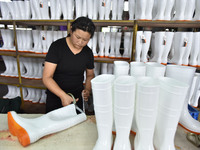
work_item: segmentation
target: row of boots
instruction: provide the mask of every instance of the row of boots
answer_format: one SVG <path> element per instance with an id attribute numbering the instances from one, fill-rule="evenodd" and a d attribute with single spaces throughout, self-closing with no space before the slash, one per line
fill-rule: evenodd
<path id="1" fill-rule="evenodd" d="M 72 19 L 77 18 L 81 16 L 86 16 L 94 20 L 123 20 L 123 12 L 125 8 L 124 0 L 67 0 L 69 1 L 63 0 L 27 0 L 23 1 L 19 0 L 18 1 L 6 2 L 1 2 L 1 7 L 2 19 L 6 20 L 9 19 L 17 20 L 32 19 L 38 20 L 39 19 Z M 129 20 L 135 20 L 133 19 L 140 20 L 200 20 L 200 2 L 197 0 L 165 0 L 161 1 L 157 0 L 129 0 L 128 3 Z"/>
<path id="2" fill-rule="evenodd" d="M 59 30 L 60 31 L 52 30 L 32 30 L 26 29 L 24 30 L 16 30 L 17 42 L 18 47 L 18 51 L 23 52 L 31 52 L 41 54 L 46 54 L 52 42 L 60 38 L 66 37 L 67 35 L 67 31 L 63 31 Z M 1 29 L 1 33 L 3 41 L 3 45 L 0 49 L 1 50 L 11 51 L 15 51 L 14 43 L 13 30 L 9 29 Z"/>
<path id="3" fill-rule="evenodd" d="M 148 61 L 152 62 L 156 62 L 164 64 L 171 63 L 179 65 L 186 65 L 195 66 L 195 67 L 200 65 L 200 54 L 199 43 L 198 41 L 200 37 L 200 32 L 181 32 L 161 31 L 152 33 L 151 31 L 137 31 L 136 44 L 135 60 L 139 62 L 148 62 Z"/>

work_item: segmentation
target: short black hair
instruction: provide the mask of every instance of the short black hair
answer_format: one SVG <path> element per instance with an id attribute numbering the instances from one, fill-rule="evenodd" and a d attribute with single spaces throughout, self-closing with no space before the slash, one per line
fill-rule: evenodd
<path id="1" fill-rule="evenodd" d="M 77 29 L 79 29 L 87 32 L 90 33 L 91 37 L 92 38 L 94 34 L 95 30 L 95 26 L 91 19 L 87 18 L 89 17 L 83 17 L 83 16 L 78 18 L 72 22 L 71 27 L 72 32 L 73 32 Z"/>

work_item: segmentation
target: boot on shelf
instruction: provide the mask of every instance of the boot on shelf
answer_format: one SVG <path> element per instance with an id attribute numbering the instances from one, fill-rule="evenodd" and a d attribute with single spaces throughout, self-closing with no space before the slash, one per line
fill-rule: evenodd
<path id="1" fill-rule="evenodd" d="M 135 3 L 136 3 L 135 0 L 129 0 L 129 20 L 134 20 L 135 18 L 135 8 L 136 10 Z"/>
<path id="2" fill-rule="evenodd" d="M 12 18 L 11 14 L 7 5 L 7 2 L 0 2 L 0 5 L 2 17 L 3 20 L 11 20 Z"/>
<path id="3" fill-rule="evenodd" d="M 43 54 L 47 54 L 48 51 L 47 46 L 47 31 L 45 30 L 41 30 L 40 33 L 40 38 L 42 42 L 42 52 Z"/>
<path id="4" fill-rule="evenodd" d="M 41 20 L 42 19 L 42 15 L 40 9 L 40 4 L 38 0 L 31 0 L 33 1 L 29 1 L 31 2 L 31 6 L 33 10 L 32 12 L 36 13 L 35 14 L 35 18 L 32 17 L 32 19 L 37 20 Z"/>
<path id="5" fill-rule="evenodd" d="M 171 19 L 174 20 L 182 20 L 182 22 L 185 18 L 184 15 L 186 14 L 184 13 L 189 13 L 189 12 L 185 12 L 186 8 L 186 6 L 189 7 L 185 4 L 187 4 L 187 0 L 176 0 L 175 3 L 175 8 L 174 6 L 175 12 L 175 14 L 173 18 Z"/>
<path id="6" fill-rule="evenodd" d="M 18 138 L 19 141 L 22 146 L 27 146 L 32 143 L 36 142 L 38 140 L 43 136 L 58 132 L 66 129 L 82 122 L 86 120 L 87 118 L 85 114 L 78 108 L 73 104 L 66 106 L 56 110 L 50 112 L 40 117 L 31 119 L 24 118 L 19 116 L 16 112 L 12 111 L 8 112 L 8 125 L 10 133 Z M 76 113 L 76 109 L 82 113 L 78 114 Z"/>
<path id="7" fill-rule="evenodd" d="M 42 89 L 41 96 L 39 103 L 41 104 L 45 104 L 46 102 L 46 96 L 47 98 L 46 90 Z"/>
<path id="8" fill-rule="evenodd" d="M 102 150 L 102 149 L 106 150 L 110 150 L 112 146 L 112 135 L 113 115 L 113 91 L 112 91 L 114 79 L 115 79 L 115 76 L 110 74 L 104 74 L 97 76 L 91 80 L 93 96 L 94 104 L 94 108 L 96 120 L 98 134 L 98 138 L 94 147 L 93 150 Z"/>
<path id="9" fill-rule="evenodd" d="M 184 15 L 184 20 L 188 20 L 188 21 L 193 19 L 193 17 L 195 9 L 195 4 L 196 0 L 189 0 L 191 1 L 187 1 L 186 4 Z"/>
<path id="10" fill-rule="evenodd" d="M 39 53 L 37 54 L 42 54 L 42 44 L 40 43 L 42 43 L 40 39 L 41 39 L 40 36 L 40 30 L 32 30 L 33 40 L 33 50 L 32 48 L 31 52 Z"/>
<path id="11" fill-rule="evenodd" d="M 107 74 L 108 70 L 108 63 L 101 63 L 101 74 Z"/>
<path id="12" fill-rule="evenodd" d="M 99 7 L 99 11 L 98 12 L 99 16 L 99 20 L 104 20 L 105 18 L 105 9 L 106 5 L 104 0 L 99 0 L 99 5 L 98 3 Z"/>
<path id="13" fill-rule="evenodd" d="M 97 51 L 97 43 L 98 37 L 97 39 L 98 33 L 99 32 L 94 32 L 94 34 L 92 40 L 92 49 L 94 57 L 97 57 L 98 56 Z"/>
<path id="14" fill-rule="evenodd" d="M 108 69 L 107 74 L 113 74 L 113 65 L 114 67 L 113 63 L 108 63 L 108 67 L 107 65 Z"/>
<path id="15" fill-rule="evenodd" d="M 104 56 L 107 57 L 109 57 L 109 53 L 111 40 L 111 32 L 105 32 L 105 52 Z"/>
<path id="16" fill-rule="evenodd" d="M 42 19 L 47 20 L 49 20 L 50 19 L 49 14 L 48 1 L 46 0 L 40 0 L 39 4 L 40 8 L 39 6 L 40 10 Z"/>
<path id="17" fill-rule="evenodd" d="M 143 35 L 143 31 L 137 31 L 136 40 L 136 46 L 135 57 L 135 61 L 140 62 L 141 60 L 142 45 L 143 41 L 142 40 Z"/>
<path id="18" fill-rule="evenodd" d="M 167 0 L 167 1 L 164 14 L 164 20 L 172 20 L 173 12 L 172 11 L 174 6 L 175 0 Z"/>
<path id="19" fill-rule="evenodd" d="M 135 9 L 136 7 L 135 12 L 135 19 L 138 20 L 146 20 L 146 7 L 148 7 L 147 4 L 147 0 L 137 0 L 135 4 Z"/>
<path id="20" fill-rule="evenodd" d="M 116 5 L 118 5 L 117 10 L 117 20 L 124 20 L 122 18 L 124 6 L 124 0 L 118 0 L 118 4 Z"/>
<path id="21" fill-rule="evenodd" d="M 111 37 L 110 50 L 109 57 L 111 58 L 115 58 L 116 57 L 115 52 L 116 38 L 116 32 L 111 32 Z"/>
<path id="22" fill-rule="evenodd" d="M 116 37 L 115 42 L 115 57 L 117 58 L 121 58 L 122 56 L 120 52 L 121 41 L 122 33 L 123 32 L 116 32 L 116 36 L 115 39 Z"/>
<path id="23" fill-rule="evenodd" d="M 87 13 L 88 17 L 88 18 L 93 19 L 93 12 L 95 8 L 96 10 L 96 6 L 94 9 L 94 0 L 87 0 L 86 4 L 87 2 L 87 6 L 88 10 L 87 8 L 88 14 Z"/>
<path id="24" fill-rule="evenodd" d="M 130 51 L 132 47 L 130 49 L 131 35 L 132 32 L 124 32 L 124 50 L 122 56 L 124 59 L 128 59 L 130 58 L 129 54 L 130 54 L 129 50 Z"/>
<path id="25" fill-rule="evenodd" d="M 146 20 L 152 20 L 152 12 L 153 8 L 154 0 L 148 0 L 147 2 L 147 6 L 145 12 Z"/>
<path id="26" fill-rule="evenodd" d="M 30 52 L 32 51 L 33 47 L 32 48 L 33 40 L 32 30 L 26 30 L 26 36 L 25 34 L 26 39 L 25 46 L 25 51 Z"/>
<path id="27" fill-rule="evenodd" d="M 97 62 L 94 62 L 94 67 L 95 65 L 94 69 L 95 77 L 99 75 L 100 75 L 101 63 Z"/>
<path id="28" fill-rule="evenodd" d="M 154 6 L 155 11 L 154 9 L 155 15 L 153 19 L 154 20 L 164 20 L 165 18 L 165 10 L 167 6 L 167 0 L 161 0 L 163 1 L 158 0 L 154 1 L 156 2 Z M 171 3 L 170 5 L 172 5 Z"/>
<path id="29" fill-rule="evenodd" d="M 175 150 L 174 138 L 178 123 L 180 117 L 184 102 L 185 97 L 186 99 L 187 92 L 189 85 L 174 79 L 172 78 L 164 77 L 159 79 L 160 85 L 160 93 L 158 105 L 158 110 L 156 122 L 154 137 L 154 143 L 155 149 L 164 150 L 164 149 L 168 149 Z"/>
<path id="30" fill-rule="evenodd" d="M 76 18 L 81 17 L 82 16 L 82 12 L 83 0 L 75 0 L 75 6 Z"/>
<path id="31" fill-rule="evenodd" d="M 99 5 L 99 0 L 93 0 L 93 20 L 97 20 L 98 18 L 98 14 L 99 7 L 98 3 Z"/>
<path id="32" fill-rule="evenodd" d="M 111 0 L 106 0 L 105 3 L 105 20 L 110 20 L 111 4 Z"/>
<path id="33" fill-rule="evenodd" d="M 117 20 L 117 12 L 118 4 L 118 0 L 114 0 L 113 2 L 112 0 L 112 20 Z"/>
<path id="34" fill-rule="evenodd" d="M 198 0 L 196 0 L 195 7 L 196 7 L 195 10 L 195 14 L 193 20 L 195 21 L 199 21 L 200 19 L 200 1 Z"/>
<path id="35" fill-rule="evenodd" d="M 98 56 L 100 57 L 104 57 L 105 51 L 104 53 L 105 47 L 105 41 L 104 32 L 98 32 L 98 41 L 99 49 Z"/>
<path id="36" fill-rule="evenodd" d="M 114 83 L 114 119 L 116 131 L 116 136 L 113 150 L 131 150 L 131 146 L 129 138 L 132 121 L 134 113 L 135 101 L 135 97 L 136 81 L 134 77 L 130 76 L 121 76 L 115 79 Z"/>

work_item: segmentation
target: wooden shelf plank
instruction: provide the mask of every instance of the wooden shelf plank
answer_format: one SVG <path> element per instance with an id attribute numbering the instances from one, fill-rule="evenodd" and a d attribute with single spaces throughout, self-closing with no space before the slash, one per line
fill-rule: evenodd
<path id="1" fill-rule="evenodd" d="M 109 63 L 113 63 L 115 61 L 126 61 L 130 62 L 130 59 L 114 58 L 105 58 L 95 57 L 94 60 L 96 62 Z"/>
<path id="2" fill-rule="evenodd" d="M 17 53 L 20 55 L 18 56 L 27 57 L 40 58 L 45 58 L 46 56 L 46 54 L 38 54 L 34 53 L 22 52 Z"/>
<path id="3" fill-rule="evenodd" d="M 0 84 L 8 85 L 17 86 L 19 87 L 20 86 L 18 77 L 8 77 L 0 76 Z"/>
<path id="4" fill-rule="evenodd" d="M 42 89 L 46 89 L 46 88 L 43 83 L 41 79 L 40 80 L 32 79 L 28 79 L 22 78 L 22 87 L 35 88 Z"/>
<path id="5" fill-rule="evenodd" d="M 16 56 L 16 52 L 14 51 L 6 51 L 0 50 L 0 55 L 9 56 Z"/>

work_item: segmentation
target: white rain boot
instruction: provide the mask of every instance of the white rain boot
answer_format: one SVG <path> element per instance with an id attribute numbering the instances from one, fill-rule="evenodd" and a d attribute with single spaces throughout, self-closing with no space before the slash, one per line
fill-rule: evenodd
<path id="1" fill-rule="evenodd" d="M 87 0 L 86 4 L 87 2 L 87 6 L 88 10 L 87 8 L 88 14 L 88 18 L 93 19 L 93 10 L 97 8 L 95 7 L 94 9 L 94 0 Z"/>
<path id="2" fill-rule="evenodd" d="M 20 14 L 20 18 L 18 19 L 22 20 L 25 20 L 25 16 L 26 14 L 25 9 L 25 5 L 24 1 L 18 0 L 17 3 L 19 10 Z"/>
<path id="3" fill-rule="evenodd" d="M 30 1 L 29 0 L 25 0 L 24 2 L 25 10 L 25 18 L 26 20 L 30 20 L 31 18 L 31 10 Z"/>
<path id="4" fill-rule="evenodd" d="M 59 2 L 59 0 L 50 0 L 50 15 L 51 15 L 51 20 L 53 20 L 56 19 L 56 11 L 59 11 L 59 10 L 56 10 L 57 3 Z M 61 10 L 61 9 L 60 10 Z"/>
<path id="5" fill-rule="evenodd" d="M 94 69 L 95 77 L 99 75 L 100 75 L 100 73 L 101 63 L 95 62 L 94 63 Z"/>
<path id="6" fill-rule="evenodd" d="M 192 20 L 195 9 L 195 4 L 196 0 L 189 0 L 191 1 L 187 1 L 186 4 L 184 15 L 184 20 Z"/>
<path id="7" fill-rule="evenodd" d="M 98 13 L 99 7 L 98 3 L 99 5 L 99 0 L 92 0 L 94 1 L 93 4 L 93 18 L 91 19 L 96 20 L 98 19 Z"/>
<path id="8" fill-rule="evenodd" d="M 115 42 L 115 57 L 117 58 L 121 58 L 122 57 L 120 51 L 121 40 L 122 32 L 116 32 L 116 36 L 115 39 L 116 37 Z"/>
<path id="9" fill-rule="evenodd" d="M 48 0 L 39 0 L 40 10 L 42 18 L 42 19 L 47 20 L 49 20 L 50 19 L 49 14 L 48 4 Z"/>
<path id="10" fill-rule="evenodd" d="M 114 73 L 115 77 L 117 77 L 123 75 L 128 75 L 129 73 L 129 63 L 125 61 L 114 61 Z"/>
<path id="11" fill-rule="evenodd" d="M 189 65 L 193 66 L 197 66 L 197 59 L 199 54 L 200 48 L 200 42 L 199 44 L 200 36 L 200 32 L 194 32 L 193 35 L 193 41 L 192 48 L 190 54 Z"/>
<path id="12" fill-rule="evenodd" d="M 98 56 L 97 51 L 97 45 L 98 37 L 97 39 L 98 33 L 99 32 L 94 32 L 94 34 L 92 40 L 92 49 L 94 57 L 97 57 Z"/>
<path id="13" fill-rule="evenodd" d="M 146 66 L 144 62 L 130 62 L 130 75 L 136 77 L 141 77 L 146 76 Z"/>
<path id="14" fill-rule="evenodd" d="M 40 33 L 40 38 L 42 42 L 42 52 L 43 54 L 47 54 L 48 51 L 47 46 L 47 31 L 45 30 L 41 30 Z"/>
<path id="15" fill-rule="evenodd" d="M 98 3 L 99 7 L 98 6 L 99 10 L 98 13 L 99 15 L 99 20 L 104 20 L 105 18 L 105 1 L 103 0 L 99 0 L 99 5 Z"/>
<path id="16" fill-rule="evenodd" d="M 39 103 L 41 104 L 45 104 L 46 102 L 46 96 L 47 98 L 46 90 L 42 90 L 41 97 Z"/>
<path id="17" fill-rule="evenodd" d="M 113 0 L 112 3 L 112 20 L 117 20 L 117 12 L 118 4 L 118 0 Z"/>
<path id="18" fill-rule="evenodd" d="M 82 122 L 86 120 L 87 118 L 85 114 L 77 107 L 73 104 L 66 106 L 56 110 L 50 112 L 40 117 L 31 119 L 27 119 L 19 116 L 13 111 L 8 112 L 8 121 L 9 131 L 10 131 L 12 135 L 17 136 L 19 141 L 21 145 L 26 146 L 37 141 L 38 140 L 42 137 L 46 135 L 58 132 L 66 129 Z M 82 113 L 79 114 L 76 113 L 76 109 Z"/>
<path id="19" fill-rule="evenodd" d="M 185 13 L 189 13 L 190 12 L 185 12 L 186 8 L 187 7 L 189 7 L 185 4 L 187 4 L 187 0 L 176 0 L 175 3 L 175 10 L 176 12 L 172 20 L 184 20 L 185 16 L 184 18 Z"/>
<path id="20" fill-rule="evenodd" d="M 60 20 L 62 13 L 61 5 L 61 1 L 60 0 L 56 0 L 55 12 L 55 18 L 51 18 L 54 19 Z M 53 9 L 53 8 L 52 7 L 52 9 Z M 53 12 L 54 14 L 54 11 Z M 55 1 L 55 0 L 54 0 L 54 1 Z"/>
<path id="21" fill-rule="evenodd" d="M 38 20 L 42 19 L 42 15 L 40 9 L 40 5 L 39 0 L 31 0 L 32 4 L 32 6 L 36 15 L 35 17 L 37 18 L 31 18 L 34 19 L 38 19 Z"/>
<path id="22" fill-rule="evenodd" d="M 12 18 L 11 14 L 7 5 L 7 2 L 0 2 L 1 13 L 2 15 L 2 20 L 11 20 Z"/>
<path id="23" fill-rule="evenodd" d="M 155 128 L 157 112 L 157 106 L 159 99 L 159 84 L 158 80 L 154 79 L 150 77 L 140 77 L 142 78 L 138 78 L 137 82 L 136 101 L 136 108 L 135 106 L 136 112 L 136 121 L 137 129 L 135 138 L 134 143 L 134 150 L 154 150 L 153 141 L 154 128 Z"/>
<path id="24" fill-rule="evenodd" d="M 136 8 L 135 11 L 135 19 L 138 20 L 145 20 L 146 18 L 145 14 L 147 13 L 145 13 L 147 5 L 147 0 L 136 0 L 135 7 Z"/>
<path id="25" fill-rule="evenodd" d="M 135 0 L 129 0 L 129 20 L 134 20 L 135 10 L 136 9 L 135 6 Z"/>
<path id="26" fill-rule="evenodd" d="M 193 81 L 190 92 L 189 100 L 190 100 L 189 104 L 194 107 L 198 107 L 198 102 L 200 95 L 200 73 L 195 73 L 195 75 L 193 79 Z"/>
<path id="27" fill-rule="evenodd" d="M 87 8 L 87 0 L 83 0 L 82 11 L 82 16 L 87 17 L 87 10 L 91 8 Z"/>
<path id="28" fill-rule="evenodd" d="M 73 19 L 74 18 L 74 0 L 70 0 L 70 1 L 69 0 L 67 2 L 64 3 L 67 3 L 67 10 L 68 12 L 67 12 L 67 15 L 68 15 L 67 19 L 71 20 L 70 19 Z M 62 11 L 63 9 L 66 9 L 66 8 L 62 7 Z M 65 0 L 64 0 L 65 1 Z M 62 6 L 62 5 L 61 6 Z M 64 5 L 63 5 L 64 6 Z M 66 6 L 66 5 L 65 6 Z M 65 16 L 65 15 L 64 15 Z M 64 18 L 65 18 L 65 17 Z"/>
<path id="29" fill-rule="evenodd" d="M 108 70 L 108 63 L 101 63 L 101 74 L 107 74 Z"/>
<path id="30" fill-rule="evenodd" d="M 47 34 L 47 40 L 46 38 L 47 46 L 47 52 L 49 50 L 51 43 L 52 45 L 53 39 L 53 31 L 48 30 L 47 32 L 46 30 Z"/>
<path id="31" fill-rule="evenodd" d="M 147 62 L 147 55 L 150 45 L 151 39 L 152 31 L 144 31 L 142 38 L 142 43 L 143 41 L 142 46 L 141 61 L 143 62 Z"/>
<path id="32" fill-rule="evenodd" d="M 131 150 L 131 146 L 129 138 L 132 121 L 134 113 L 135 103 L 135 97 L 136 81 L 134 77 L 130 76 L 119 76 L 114 82 L 114 113 L 116 133 L 116 137 L 113 150 Z"/>
<path id="33" fill-rule="evenodd" d="M 130 58 L 129 54 L 130 54 L 129 50 L 130 50 L 131 34 L 131 32 L 124 32 L 124 51 L 122 57 L 125 59 L 129 59 Z"/>
<path id="34" fill-rule="evenodd" d="M 152 20 L 152 12 L 153 8 L 154 0 L 148 0 L 147 2 L 147 6 L 145 11 L 145 15 L 147 20 Z"/>
<path id="35" fill-rule="evenodd" d="M 167 0 L 167 1 L 164 14 L 164 20 L 171 20 L 172 18 L 172 10 L 174 6 L 175 0 Z"/>
<path id="36" fill-rule="evenodd" d="M 175 148 L 174 139 L 178 123 L 180 117 L 184 102 L 185 97 L 186 99 L 187 92 L 189 85 L 179 81 L 172 78 L 162 77 L 164 78 L 159 78 L 160 86 L 160 94 L 158 106 L 158 112 L 156 122 L 154 137 L 154 143 L 155 149 L 162 150 L 175 150 Z"/>
<path id="37" fill-rule="evenodd" d="M 191 86 L 192 82 L 196 69 L 195 67 L 183 66 L 172 65 L 168 65 L 166 71 L 166 77 L 170 77 L 185 83 Z M 185 100 L 184 101 L 183 110 L 182 108 L 181 116 L 179 122 L 179 124 L 190 132 L 196 133 L 200 134 L 200 122 L 196 120 L 189 114 L 188 109 L 188 105 L 189 89 L 188 91 L 187 96 Z"/>
<path id="38" fill-rule="evenodd" d="M 111 4 L 111 0 L 106 0 L 105 3 L 106 7 L 105 5 L 105 20 L 110 20 Z"/>
<path id="39" fill-rule="evenodd" d="M 137 31 L 136 40 L 136 44 L 135 57 L 135 61 L 140 62 L 141 58 L 142 46 L 143 40 L 142 42 L 143 31 Z"/>
<path id="40" fill-rule="evenodd" d="M 32 30 L 33 38 L 33 45 L 34 45 L 32 50 L 30 51 L 37 53 L 42 54 L 42 49 L 43 48 L 39 47 L 39 42 L 41 38 L 40 37 L 40 31 L 38 30 Z"/>
<path id="41" fill-rule="evenodd" d="M 32 99 L 32 103 L 38 103 L 40 99 L 41 95 L 41 90 L 39 89 L 34 89 L 35 91 L 35 96 L 33 100 Z"/>
<path id="42" fill-rule="evenodd" d="M 93 97 L 94 103 L 94 108 L 96 121 L 98 134 L 98 138 L 94 147 L 93 150 L 110 150 L 112 146 L 112 136 L 113 116 L 113 84 L 115 77 L 116 76 L 108 74 L 104 74 L 96 77 L 91 80 Z"/>
<path id="43" fill-rule="evenodd" d="M 152 77 L 155 78 L 164 77 L 166 68 L 166 66 L 159 63 L 153 62 L 149 62 L 145 63 L 146 65 L 146 76 Z"/>
<path id="44" fill-rule="evenodd" d="M 155 5 L 156 9 L 155 7 L 156 11 L 156 13 L 154 18 L 152 19 L 155 20 L 164 20 L 165 18 L 165 10 L 167 2 L 167 0 L 165 0 L 159 1 L 161 0 L 156 0 L 156 5 L 155 3 L 156 7 Z"/>
<path id="45" fill-rule="evenodd" d="M 188 64 L 189 60 L 189 57 L 191 52 L 193 41 L 193 32 L 186 32 L 187 42 L 187 44 L 185 52 L 182 59 L 182 65 L 186 65 L 186 67 L 189 63 Z"/>
<path id="46" fill-rule="evenodd" d="M 182 65 L 182 62 L 183 56 L 185 52 L 187 43 L 186 32 L 175 32 L 174 37 L 174 54 L 172 58 L 169 62 L 172 63 L 179 65 Z"/>
<path id="47" fill-rule="evenodd" d="M 104 57 L 104 51 L 105 45 L 104 32 L 98 32 L 98 41 L 99 49 L 98 56 L 100 57 Z"/>
<path id="48" fill-rule="evenodd" d="M 166 40 L 165 32 L 159 31 L 161 32 L 155 32 L 154 48 L 153 50 L 152 48 L 152 53 L 153 55 L 151 59 L 149 60 L 152 62 L 154 62 L 161 63 L 161 59 L 163 54 Z"/>
<path id="49" fill-rule="evenodd" d="M 21 14 L 18 2 L 20 1 L 12 1 L 12 2 L 14 6 L 13 5 L 15 16 L 15 20 L 21 20 Z"/>
<path id="50" fill-rule="evenodd" d="M 7 6 L 9 11 L 11 14 L 11 18 L 12 20 L 16 20 L 16 13 L 15 15 L 16 11 L 15 13 L 14 3 L 12 2 L 7 2 Z"/>
<path id="51" fill-rule="evenodd" d="M 117 12 L 117 20 L 122 20 L 123 11 L 124 7 L 124 0 L 118 0 L 118 4 L 116 5 L 118 5 Z"/>
<path id="52" fill-rule="evenodd" d="M 109 58 L 115 58 L 116 57 L 115 53 L 115 49 L 116 37 L 116 32 L 111 32 L 111 40 L 110 49 Z"/>
<path id="53" fill-rule="evenodd" d="M 76 18 L 81 17 L 82 16 L 82 12 L 83 0 L 75 0 L 75 7 L 76 11 L 75 9 L 76 13 Z"/>
<path id="54" fill-rule="evenodd" d="M 200 1 L 198 0 L 196 0 L 195 7 L 196 5 L 195 11 L 195 15 L 193 19 L 195 21 L 199 21 L 200 19 Z"/>
<path id="55" fill-rule="evenodd" d="M 174 38 L 174 32 L 165 32 L 166 39 L 166 43 L 165 44 L 163 53 L 161 59 L 161 63 L 165 65 L 166 65 L 168 61 L 168 57 L 170 50 L 172 46 L 173 36 Z"/>
<path id="56" fill-rule="evenodd" d="M 29 52 L 31 52 L 33 47 L 32 48 L 33 41 L 32 30 L 26 30 L 26 37 L 25 50 Z"/>
<path id="57" fill-rule="evenodd" d="M 108 63 L 107 69 L 108 67 L 107 71 L 107 74 L 113 74 L 113 65 L 114 67 L 113 63 Z"/>
<path id="58" fill-rule="evenodd" d="M 3 39 L 6 39 L 6 49 L 10 51 L 15 51 L 14 40 L 13 30 L 9 29 L 5 29 L 4 32 L 5 30 L 5 38 Z"/>
<path id="59" fill-rule="evenodd" d="M 111 40 L 111 32 L 105 32 L 105 55 L 104 53 L 105 57 L 109 57 L 109 53 Z"/>

